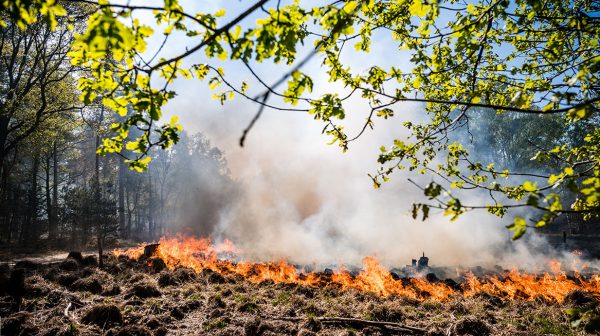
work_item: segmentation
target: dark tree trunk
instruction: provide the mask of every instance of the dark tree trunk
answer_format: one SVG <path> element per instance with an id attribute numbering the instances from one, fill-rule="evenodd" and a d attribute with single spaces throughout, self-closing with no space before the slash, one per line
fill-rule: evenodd
<path id="1" fill-rule="evenodd" d="M 7 154 L 5 148 L 7 137 L 8 128 L 9 122 L 9 118 L 4 116 L 0 116 L 0 175 L 3 182 L 7 180 L 8 173 L 8 169 L 5 165 L 5 158 Z M 0 201 L 4 200 L 6 184 L 2 183 L 0 186 Z"/>
<path id="2" fill-rule="evenodd" d="M 139 238 L 141 232 L 140 227 L 142 211 L 143 210 L 139 205 L 139 200 L 140 192 L 139 188 L 136 188 L 134 192 L 134 196 L 133 207 L 135 210 L 134 215 L 135 213 L 135 218 L 133 231 L 135 237 Z"/>
<path id="3" fill-rule="evenodd" d="M 149 240 L 155 239 L 154 238 L 154 231 L 153 210 L 153 201 L 152 182 L 151 175 L 148 171 L 148 212 L 147 210 L 148 216 L 148 235 Z"/>
<path id="4" fill-rule="evenodd" d="M 7 188 L 8 182 L 8 169 L 5 158 L 6 155 L 5 146 L 7 134 L 8 118 L 0 115 L 0 223 L 4 226 L 8 226 L 8 237 L 9 243 L 11 238 L 11 228 L 9 222 L 10 213 L 9 212 L 9 203 L 7 202 L 8 196 L 8 192 Z"/>
<path id="5" fill-rule="evenodd" d="M 99 258 L 98 259 L 98 266 L 99 268 L 103 268 L 103 236 L 100 234 L 98 234 L 97 238 L 98 254 Z"/>
<path id="6" fill-rule="evenodd" d="M 50 219 L 51 223 L 50 227 L 51 231 L 50 232 L 50 236 L 55 238 L 58 230 L 58 187 L 59 183 L 58 174 L 58 159 L 57 146 L 56 141 L 53 144 L 53 195 L 52 212 L 52 216 Z"/>
<path id="7" fill-rule="evenodd" d="M 125 205 L 125 172 L 126 166 L 123 160 L 119 158 L 118 180 L 119 184 L 118 195 L 118 214 L 119 226 L 120 234 L 122 238 L 127 238 L 126 232 Z"/>
<path id="8" fill-rule="evenodd" d="M 130 199 L 130 192 L 128 189 L 125 195 L 126 206 L 127 212 L 127 223 L 125 233 L 125 238 L 129 238 L 131 236 L 132 218 L 132 211 Z"/>
<path id="9" fill-rule="evenodd" d="M 126 237 L 129 238 L 131 234 L 132 220 L 132 213 L 130 210 L 128 213 L 128 217 L 126 233 Z"/>
<path id="10" fill-rule="evenodd" d="M 53 228 L 53 220 L 52 222 L 53 214 L 51 194 L 50 180 L 51 160 L 51 152 L 46 156 L 45 179 L 45 189 L 46 205 L 46 209 L 48 221 L 48 233 L 49 231 L 48 239 L 51 244 L 55 238 L 55 231 Z"/>
<path id="11" fill-rule="evenodd" d="M 103 230 L 106 223 L 101 223 L 102 219 L 99 215 L 99 211 L 94 211 L 95 225 L 97 229 L 96 235 L 97 234 L 98 262 L 99 269 L 103 267 L 103 245 L 104 235 L 107 233 Z M 101 199 L 100 190 L 100 157 L 97 153 L 95 157 L 94 190 L 94 207 L 98 210 L 100 203 Z M 104 117 L 104 106 L 102 106 L 98 123 L 98 130 L 102 124 Z M 98 148 L 100 145 L 101 139 L 99 134 L 96 134 L 95 148 Z"/>
<path id="12" fill-rule="evenodd" d="M 29 191 L 28 200 L 28 206 L 29 210 L 26 218 L 27 218 L 25 225 L 22 231 L 21 242 L 33 240 L 38 240 L 37 220 L 38 204 L 37 188 L 38 190 L 37 176 L 39 169 L 39 155 L 35 154 L 32 165 L 30 179 L 31 177 L 31 186 Z"/>

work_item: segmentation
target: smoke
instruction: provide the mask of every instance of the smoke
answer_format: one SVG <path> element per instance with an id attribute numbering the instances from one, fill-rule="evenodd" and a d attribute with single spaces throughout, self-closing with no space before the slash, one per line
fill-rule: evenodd
<path id="1" fill-rule="evenodd" d="M 391 144 L 394 138 L 405 138 L 408 134 L 401 122 L 408 120 L 417 121 L 424 117 L 423 106 L 409 103 L 395 105 L 396 116 L 387 120 L 377 120 L 374 131 L 368 131 L 344 153 L 336 145 L 327 145 L 328 138 L 320 133 L 324 125 L 305 113 L 267 110 L 249 134 L 244 148 L 239 147 L 239 138 L 256 111 L 257 105 L 240 98 L 221 106 L 209 97 L 205 84 L 176 81 L 174 87 L 179 96 L 167 106 L 168 114 L 178 115 L 188 132 L 201 132 L 225 153 L 235 188 L 218 185 L 221 181 L 210 176 L 187 175 L 208 186 L 172 219 L 174 231 L 182 227 L 199 227 L 194 232 L 209 233 L 215 240 L 230 239 L 243 251 L 246 258 L 257 260 L 285 259 L 304 264 L 359 264 L 363 256 L 374 255 L 384 264 L 391 267 L 404 265 L 425 252 L 433 265 L 472 265 L 535 268 L 547 263 L 547 256 L 559 257 L 569 263 L 571 256 L 538 248 L 549 244 L 535 234 L 517 243 L 510 242 L 510 232 L 503 227 L 509 222 L 483 212 L 466 214 L 454 222 L 433 210 L 428 221 L 413 220 L 410 214 L 411 204 L 423 200 L 422 192 L 409 182 L 410 178 L 424 185 L 432 180 L 431 176 L 402 171 L 392 176 L 392 180 L 376 190 L 367 174 L 376 171 L 379 146 Z M 349 134 L 355 134 L 362 126 L 370 109 L 358 98 L 345 103 L 348 117 L 344 124 Z M 327 82 L 318 60 L 308 64 L 306 72 L 314 75 L 316 93 L 327 91 L 344 91 L 341 87 Z M 259 65 L 255 70 L 270 82 L 276 81 L 281 73 L 275 65 Z M 242 67 L 227 63 L 225 69 L 233 82 L 251 77 Z M 373 46 L 368 64 L 384 63 L 389 57 L 387 50 Z M 467 194 L 464 202 L 480 203 L 480 194 Z M 347 59 L 353 69 L 363 69 L 360 59 Z M 260 92 L 260 86 L 254 82 L 255 93 Z"/>
<path id="2" fill-rule="evenodd" d="M 192 235 L 206 237 L 212 234 L 220 220 L 220 214 L 236 203 L 237 187 L 228 174 L 226 160 L 219 149 L 212 146 L 209 140 L 201 134 L 190 135 L 183 131 L 180 142 L 169 151 L 159 151 L 157 156 L 150 168 L 158 187 L 159 208 L 154 210 L 161 223 L 167 222 L 167 233 L 184 233 Z"/>
<path id="3" fill-rule="evenodd" d="M 367 174 L 377 171 L 378 148 L 408 134 L 401 124 L 406 118 L 414 120 L 422 113 L 422 107 L 413 103 L 396 106 L 397 117 L 376 124 L 374 131 L 367 132 L 344 153 L 336 145 L 326 145 L 328 139 L 321 134 L 321 124 L 304 113 L 267 111 L 250 133 L 244 148 L 239 148 L 238 139 L 257 107 L 242 100 L 237 100 L 223 108 L 215 106 L 205 111 L 192 108 L 193 103 L 185 89 L 180 93 L 178 109 L 183 124 L 190 131 L 200 130 L 218 147 L 223 150 L 236 185 L 235 190 L 215 186 L 218 180 L 211 178 L 203 180 L 217 193 L 194 198 L 197 203 L 186 208 L 186 225 L 205 227 L 198 232 L 208 232 L 215 240 L 230 239 L 243 251 L 246 258 L 257 260 L 283 259 L 304 264 L 359 264 L 364 256 L 373 255 L 389 267 L 405 265 L 424 252 L 433 265 L 471 265 L 535 268 L 546 266 L 548 256 L 537 252 L 546 242 L 537 237 L 515 243 L 510 241 L 510 232 L 503 227 L 509 220 L 502 220 L 483 212 L 466 214 L 454 222 L 434 210 L 426 222 L 412 219 L 410 212 L 411 204 L 422 199 L 422 192 L 407 181 L 409 177 L 423 185 L 431 181 L 432 177 L 401 171 L 392 176 L 392 180 L 376 190 Z M 368 110 L 357 101 L 349 103 L 347 128 L 357 131 Z M 480 202 L 479 195 L 467 194 L 464 201 L 470 203 Z M 207 208 L 215 209 L 219 214 L 214 216 Z M 220 200 L 214 208 L 213 197 Z M 204 213 L 211 213 L 208 223 Z"/>

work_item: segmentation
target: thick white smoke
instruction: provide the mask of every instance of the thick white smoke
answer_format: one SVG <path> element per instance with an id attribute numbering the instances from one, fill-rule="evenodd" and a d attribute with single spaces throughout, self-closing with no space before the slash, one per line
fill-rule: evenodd
<path id="1" fill-rule="evenodd" d="M 422 192 L 407 181 L 409 177 L 425 184 L 433 178 L 400 171 L 377 191 L 367 175 L 377 169 L 376 159 L 381 145 L 388 145 L 394 138 L 405 137 L 406 132 L 401 125 L 401 120 L 414 119 L 422 112 L 422 106 L 407 104 L 398 106 L 396 118 L 378 121 L 374 131 L 368 132 L 344 154 L 337 146 L 326 145 L 328 139 L 321 134 L 321 124 L 305 114 L 292 112 L 267 111 L 250 134 L 244 148 L 239 148 L 238 141 L 242 131 L 256 110 L 256 106 L 240 99 L 222 108 L 212 104 L 210 108 L 197 109 L 185 89 L 177 100 L 179 113 L 186 128 L 204 132 L 216 146 L 224 150 L 233 179 L 237 181 L 241 196 L 232 197 L 232 204 L 221 211 L 219 221 L 214 228 L 213 239 L 230 239 L 251 258 L 269 260 L 284 258 L 297 263 L 337 264 L 342 263 L 358 264 L 365 255 L 376 255 L 387 267 L 402 266 L 425 251 L 432 265 L 473 265 L 513 267 L 537 269 L 547 266 L 547 255 L 538 252 L 539 241 L 510 243 L 510 233 L 504 227 L 508 220 L 501 220 L 484 212 L 465 214 L 456 223 L 434 211 L 428 221 L 413 220 L 410 214 L 411 204 L 422 199 Z M 366 116 L 367 109 L 355 101 L 348 110 L 350 128 L 356 129 Z M 469 203 L 482 202 L 473 193 Z"/>
<path id="2" fill-rule="evenodd" d="M 422 192 L 407 181 L 409 177 L 426 185 L 433 178 L 400 171 L 379 190 L 375 190 L 367 174 L 376 172 L 378 149 L 381 145 L 389 145 L 393 139 L 407 137 L 402 121 L 423 119 L 423 107 L 417 104 L 399 104 L 395 106 L 396 116 L 390 120 L 378 120 L 374 131 L 368 131 L 344 153 L 337 147 L 326 145 L 328 138 L 321 134 L 323 124 L 304 113 L 267 110 L 249 134 L 244 148 L 239 147 L 239 138 L 258 106 L 240 97 L 224 106 L 211 99 L 204 82 L 177 81 L 174 86 L 179 95 L 167 108 L 168 114 L 178 115 L 188 132 L 203 132 L 212 143 L 224 151 L 234 179 L 242 192 L 231 198 L 231 203 L 221 209 L 217 223 L 211 223 L 214 239 L 229 238 L 250 257 L 264 260 L 284 258 L 300 263 L 358 263 L 365 255 L 375 255 L 387 266 L 402 266 L 425 251 L 433 265 L 495 265 L 534 268 L 546 263 L 546 256 L 535 252 L 527 242 L 510 243 L 510 234 L 503 226 L 508 223 L 483 212 L 463 215 L 456 223 L 434 211 L 426 222 L 413 220 L 410 215 L 411 204 L 422 199 Z M 387 64 L 392 59 L 384 41 L 373 47 L 367 62 L 350 54 L 346 61 L 356 70 L 365 70 L 365 64 Z M 348 119 L 344 123 L 350 134 L 357 132 L 367 116 L 368 106 L 358 99 L 346 103 Z M 327 91 L 342 91 L 341 87 L 328 83 L 318 60 L 310 63 L 305 71 L 314 77 L 316 94 Z M 256 70 L 268 84 L 276 81 L 282 74 L 282 66 L 258 65 Z M 226 74 L 236 83 L 252 77 L 242 66 L 225 63 Z M 393 52 L 395 66 L 409 68 L 407 58 Z M 260 86 L 254 82 L 254 93 L 261 91 Z M 473 203 L 477 203 L 477 194 L 472 194 Z M 202 214 L 190 214 L 191 219 Z"/>

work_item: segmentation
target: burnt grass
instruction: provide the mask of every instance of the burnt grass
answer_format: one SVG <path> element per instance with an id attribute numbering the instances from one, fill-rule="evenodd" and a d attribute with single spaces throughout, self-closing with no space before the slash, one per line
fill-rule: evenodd
<path id="1" fill-rule="evenodd" d="M 352 290 L 342 290 L 326 283 L 320 289 L 292 284 L 277 284 L 270 281 L 252 283 L 237 275 L 224 275 L 208 270 L 198 273 L 186 268 L 165 269 L 159 261 L 139 262 L 123 257 L 105 256 L 105 267 L 100 271 L 92 258 L 77 255 L 58 263 L 42 265 L 30 262 L 21 262 L 8 269 L 4 267 L 0 275 L 0 311 L 2 335 L 303 335 L 410 335 L 409 331 L 362 322 L 367 321 L 390 322 L 421 329 L 413 334 L 438 335 L 584 335 L 598 333 L 600 321 L 598 300 L 587 293 L 578 291 L 571 293 L 563 303 L 549 302 L 542 299 L 506 301 L 496 296 L 484 293 L 467 298 L 458 293 L 444 302 L 426 300 L 422 301 L 395 296 L 383 297 L 371 293 Z M 327 318 L 349 318 L 361 320 L 351 322 Z"/>

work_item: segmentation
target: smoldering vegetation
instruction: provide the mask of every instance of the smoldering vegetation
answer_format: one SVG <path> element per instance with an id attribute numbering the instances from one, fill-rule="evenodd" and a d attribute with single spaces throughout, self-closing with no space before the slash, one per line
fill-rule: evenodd
<path id="1" fill-rule="evenodd" d="M 124 256 L 105 256 L 105 268 L 101 270 L 92 265 L 92 256 L 78 260 L 72 257 L 54 264 L 42 264 L 21 261 L 9 269 L 5 267 L 1 283 L 0 313 L 3 333 L 9 335 L 308 335 L 538 335 L 546 334 L 581 335 L 598 332 L 600 307 L 598 299 L 589 293 L 578 290 L 570 293 L 563 303 L 539 298 L 507 300 L 495 295 L 482 293 L 466 298 L 458 292 L 442 302 L 427 299 L 417 300 L 393 295 L 385 297 L 356 290 L 342 290 L 327 281 L 328 274 L 321 273 L 322 284 L 317 288 L 293 284 L 276 284 L 269 280 L 254 284 L 235 274 L 222 274 L 207 270 L 197 273 L 187 268 L 166 269 L 164 263 L 132 260 Z"/>

